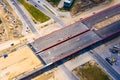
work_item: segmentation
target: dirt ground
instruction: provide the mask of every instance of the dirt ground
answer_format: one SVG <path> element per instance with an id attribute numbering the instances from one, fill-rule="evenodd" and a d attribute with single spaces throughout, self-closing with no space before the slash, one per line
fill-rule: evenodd
<path id="1" fill-rule="evenodd" d="M 3 1 L 7 7 L 12 13 L 16 19 L 18 19 L 19 22 L 22 26 L 22 23 L 19 19 L 19 17 L 10 5 L 7 1 L 8 0 L 3 0 Z"/>
<path id="2" fill-rule="evenodd" d="M 0 18 L 2 21 L 2 23 L 0 25 L 0 43 L 2 43 L 9 40 L 16 40 L 20 39 L 23 35 L 21 34 L 22 32 L 22 24 L 14 12 L 15 11 L 11 11 L 11 8 L 9 11 L 9 8 L 4 8 L 1 4 L 0 6 Z"/>
<path id="3" fill-rule="evenodd" d="M 34 70 L 35 68 L 42 67 L 43 65 L 40 61 L 33 53 L 28 46 L 24 46 L 20 48 L 16 51 L 13 51 L 15 52 L 9 54 L 8 57 L 5 58 L 1 57 L 0 60 L 0 65 L 1 63 L 0 70 L 0 80 L 11 80 L 16 77 L 24 73 Z"/>
<path id="4" fill-rule="evenodd" d="M 35 77 L 37 78 L 31 79 L 34 80 L 55 80 L 54 77 L 54 73 L 53 72 L 46 74 L 42 74 L 42 75 Z"/>
<path id="5" fill-rule="evenodd" d="M 107 19 L 107 15 L 106 18 L 106 20 L 100 22 L 94 25 L 94 27 L 97 31 L 98 30 L 105 27 L 106 26 L 111 24 L 119 20 L 120 20 L 120 14 L 116 15 L 112 17 Z"/>
<path id="6" fill-rule="evenodd" d="M 111 1 L 113 0 L 76 0 L 74 6 L 73 4 L 73 8 L 71 10 L 71 15 L 73 16 L 77 14 L 78 13 L 86 11 L 84 10 L 89 10 L 91 8 L 98 6 L 102 4 L 106 4 L 110 2 Z"/>

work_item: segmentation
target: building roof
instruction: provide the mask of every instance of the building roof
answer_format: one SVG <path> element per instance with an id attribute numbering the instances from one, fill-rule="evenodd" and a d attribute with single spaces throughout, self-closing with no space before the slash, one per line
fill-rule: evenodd
<path id="1" fill-rule="evenodd" d="M 64 0 L 64 2 L 69 3 L 70 3 L 74 0 Z"/>

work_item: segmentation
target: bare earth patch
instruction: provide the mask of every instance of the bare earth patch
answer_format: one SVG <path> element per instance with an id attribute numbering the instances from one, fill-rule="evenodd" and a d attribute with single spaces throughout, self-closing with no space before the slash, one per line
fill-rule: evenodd
<path id="1" fill-rule="evenodd" d="M 7 58 L 5 58 L 1 57 L 0 60 L 0 65 L 1 63 L 0 70 L 0 79 L 3 80 L 11 80 L 16 77 L 24 73 L 26 73 L 34 70 L 35 68 L 42 67 L 43 65 L 40 61 L 33 53 L 28 46 L 23 46 L 25 47 L 20 48 L 16 51 L 12 53 L 9 54 Z"/>
<path id="2" fill-rule="evenodd" d="M 14 12 L 13 13 L 9 12 L 11 11 L 6 8 L 4 8 L 1 4 L 0 6 L 0 18 L 2 22 L 0 25 L 0 43 L 2 43 L 9 40 L 17 40 L 21 38 L 22 36 L 23 38 L 22 31 L 22 23 L 19 21 L 18 16 L 17 18 Z"/>
<path id="3" fill-rule="evenodd" d="M 40 75 L 33 79 L 31 80 L 55 80 L 54 77 L 54 73 L 52 71 L 51 73 L 45 74 Z"/>
<path id="4" fill-rule="evenodd" d="M 113 0 L 76 0 L 75 3 L 75 4 L 71 10 L 71 15 L 74 15 L 80 12 L 83 12 L 97 6 L 101 4 L 106 3 L 104 4 L 111 2 Z"/>

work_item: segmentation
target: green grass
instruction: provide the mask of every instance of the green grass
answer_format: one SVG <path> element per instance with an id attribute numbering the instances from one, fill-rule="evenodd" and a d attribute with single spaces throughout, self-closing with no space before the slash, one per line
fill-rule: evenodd
<path id="1" fill-rule="evenodd" d="M 49 2 L 54 6 L 57 6 L 61 0 L 46 0 Z"/>
<path id="2" fill-rule="evenodd" d="M 42 23 L 50 19 L 50 18 L 43 13 L 35 7 L 32 5 L 28 3 L 24 0 L 18 0 L 27 10 L 33 17 L 36 21 L 38 21 Z"/>
<path id="3" fill-rule="evenodd" d="M 82 68 L 80 67 L 77 68 L 72 72 L 76 71 L 78 72 L 75 72 L 78 77 L 80 77 L 81 80 L 85 80 L 83 79 L 88 80 L 109 80 L 111 79 L 107 76 L 109 75 L 107 75 L 96 65 L 91 65 L 90 63 L 86 63 Z"/>

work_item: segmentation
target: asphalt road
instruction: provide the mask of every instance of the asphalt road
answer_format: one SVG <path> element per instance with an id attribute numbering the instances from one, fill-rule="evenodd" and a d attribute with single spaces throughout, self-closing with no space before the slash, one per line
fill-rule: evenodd
<path id="1" fill-rule="evenodd" d="M 51 47 L 51 48 L 37 54 L 37 56 L 39 56 L 43 59 L 45 63 L 49 65 L 50 64 L 55 63 L 55 62 L 60 60 L 66 57 L 67 56 L 68 56 L 75 53 L 76 52 L 89 46 L 96 42 L 100 41 L 102 38 L 97 35 L 94 31 L 87 31 L 89 32 L 85 32 L 85 33 L 72 38 L 73 39 L 66 40 L 68 41 L 63 42 L 60 44 L 53 47 Z M 103 16 L 102 13 L 100 17 L 99 13 L 97 18 L 91 18 L 95 16 L 92 16 L 92 17 L 86 19 L 86 23 L 85 23 L 87 26 L 87 21 L 90 20 L 88 23 L 88 25 L 90 25 L 90 21 L 92 25 L 90 26 L 93 26 L 93 23 L 97 22 L 97 19 L 100 18 L 102 18 L 98 20 L 102 20 L 103 18 L 103 20 L 105 19 L 101 16 Z M 108 13 L 112 15 L 114 14 L 114 16 L 116 12 L 112 12 L 111 14 L 111 10 L 116 10 L 116 7 L 118 11 L 119 10 L 115 5 L 114 9 L 111 9 L 110 11 L 110 9 L 106 11 L 107 12 L 103 14 L 105 14 Z M 113 71 L 114 77 L 115 75 L 116 80 L 120 79 L 116 73 L 114 75 L 114 71 Z M 115 70 L 108 67 L 109 69 L 107 69 L 109 73 L 109 71 L 110 69 L 110 73 L 111 75 L 111 71 L 113 70 Z M 102 59 L 100 59 L 102 64 L 104 64 L 104 60 L 103 62 Z M 49 37 L 49 35 L 51 34 L 47 35 L 48 39 Z M 53 41 L 55 40 L 53 37 Z M 57 31 L 58 33 L 60 32 L 58 31 Z M 59 36 L 62 34 L 58 35 Z M 46 45 L 48 44 L 43 44 Z M 96 16 L 98 15 L 94 15 Z M 113 25 L 112 27 L 114 27 Z M 113 31 L 112 33 L 114 33 Z M 111 34 L 110 32 L 109 34 Z M 43 36 L 42 38 L 44 38 Z M 39 46 L 41 46 L 40 44 Z M 116 33 L 116 30 L 115 31 Z M 106 65 L 105 66 L 106 68 Z"/>
<path id="2" fill-rule="evenodd" d="M 113 33 L 120 31 L 120 21 L 117 21 L 99 30 L 94 31 L 100 36 L 103 38 L 112 34 Z"/>
<path id="3" fill-rule="evenodd" d="M 50 34 L 37 40 L 32 43 L 32 47 L 36 49 L 37 50 L 41 50 L 41 52 L 38 52 L 37 55 L 41 57 L 43 61 L 47 64 L 54 63 L 54 62 L 59 60 L 70 54 L 72 52 L 76 50 L 78 50 L 82 49 L 86 46 L 88 46 L 95 42 L 95 41 L 99 41 L 103 39 L 103 38 L 116 32 L 116 31 L 120 31 L 120 29 L 118 23 L 120 22 L 116 22 L 108 26 L 103 29 L 96 31 L 96 33 L 92 31 L 85 32 L 84 34 L 81 34 L 71 38 L 71 39 L 67 40 L 65 39 L 71 36 L 77 35 L 74 33 L 78 33 L 77 34 L 81 31 L 83 31 L 86 29 L 84 28 L 85 26 L 87 30 L 87 28 L 83 23 L 79 22 L 77 23 L 76 23 L 69 27 L 67 27 L 52 34 Z M 60 40 L 64 41 L 62 42 L 59 43 L 61 44 L 58 44 L 54 46 L 52 46 Z M 94 18 L 91 17 L 91 22 L 94 22 Z M 118 6 L 116 7 L 117 6 L 113 7 L 116 8 L 113 10 L 117 10 L 115 9 L 119 7 Z M 106 13 L 108 13 L 110 9 L 109 10 L 107 10 L 108 12 Z M 99 13 L 98 16 L 100 17 Z M 111 9 L 112 11 L 113 9 L 113 8 Z M 86 22 L 88 20 L 87 18 Z M 95 16 L 97 16 L 96 14 Z M 102 36 L 104 37 L 101 37 Z M 45 45 L 46 44 L 48 45 Z M 43 50 L 44 49 L 46 50 Z"/>
<path id="4" fill-rule="evenodd" d="M 82 21 L 82 22 L 90 28 L 92 28 L 92 27 L 94 24 L 104 20 L 107 18 L 109 18 L 115 15 L 120 14 L 120 5 L 116 5 L 116 6 L 109 8 L 106 10 L 99 13 L 93 14 L 93 16 Z"/>
<path id="5" fill-rule="evenodd" d="M 92 44 L 97 41 L 101 40 L 102 39 L 98 36 L 92 31 L 89 31 L 85 33 L 69 40 L 56 46 L 42 52 L 38 54 L 36 55 L 38 55 L 43 59 L 46 64 L 50 64 L 55 62 L 61 59 L 66 56 L 70 55 L 74 53 L 74 51 L 78 50 L 78 51 Z"/>
<path id="6" fill-rule="evenodd" d="M 119 74 L 112 68 L 110 64 L 107 63 L 109 62 L 107 62 L 99 55 L 94 51 L 92 50 L 89 52 L 92 54 L 90 54 L 98 63 L 99 64 L 104 68 L 102 69 L 105 69 L 110 75 L 114 80 L 120 80 L 120 74 Z"/>
<path id="7" fill-rule="evenodd" d="M 93 26 L 93 24 L 94 24 L 100 21 L 105 19 L 106 14 L 108 15 L 109 13 L 109 17 L 119 13 L 120 12 L 119 8 L 120 10 L 120 5 L 116 5 L 118 6 L 115 6 L 107 10 L 108 11 L 100 12 L 100 13 L 96 15 L 86 19 L 81 22 L 76 23 L 72 25 L 70 25 L 70 26 L 56 32 L 50 34 L 46 36 L 40 38 L 31 43 L 31 44 L 35 50 L 36 52 L 40 52 L 51 47 L 53 47 L 53 45 L 55 45 L 61 42 L 66 40 L 66 39 L 78 34 L 82 32 L 84 32 L 82 31 L 89 29 L 86 27 Z M 110 34 L 115 32 L 119 30 L 119 26 L 114 27 L 116 28 L 112 27 L 115 25 L 118 25 L 118 22 L 117 24 L 115 23 L 113 24 L 108 26 L 103 29 L 101 29 L 97 31 L 95 31 L 99 36 L 103 38 L 104 37 L 108 36 Z M 33 0 L 29 0 L 31 1 Z M 114 12 L 115 11 L 117 12 Z"/>
<path id="8" fill-rule="evenodd" d="M 72 37 L 80 34 L 89 30 L 85 25 L 80 22 L 75 24 L 74 24 L 70 26 L 64 28 L 60 30 L 58 31 L 60 32 L 56 31 L 55 32 L 43 37 L 39 38 L 33 42 L 31 44 L 33 48 L 34 48 L 36 52 L 39 52 L 44 50 L 50 47 L 62 42 L 63 41 Z"/>
<path id="9" fill-rule="evenodd" d="M 20 4 L 16 1 L 18 0 L 10 0 L 12 3 L 17 9 L 27 24 L 30 29 L 34 34 L 38 33 L 38 32 L 33 25 L 24 12 L 19 5 Z"/>
<path id="10" fill-rule="evenodd" d="M 66 26 L 65 23 L 53 14 L 46 10 L 43 6 L 39 5 L 40 4 L 32 0 L 29 0 L 30 3 L 35 6 L 36 4 L 37 7 L 35 8 L 37 8 L 45 14 L 49 16 L 51 18 L 55 20 L 53 21 L 55 21 L 61 25 L 62 27 Z"/>

